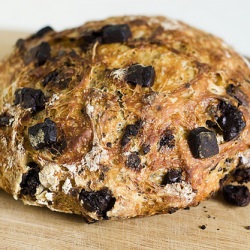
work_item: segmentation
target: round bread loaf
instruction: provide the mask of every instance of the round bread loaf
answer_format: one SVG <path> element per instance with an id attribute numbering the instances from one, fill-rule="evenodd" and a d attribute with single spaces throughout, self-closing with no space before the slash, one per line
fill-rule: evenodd
<path id="1" fill-rule="evenodd" d="M 77 28 L 56 32 L 51 27 L 46 27 L 24 40 L 18 40 L 12 54 L 0 64 L 0 187 L 26 204 L 47 207 L 52 210 L 69 213 L 81 214 L 89 222 L 104 219 L 114 219 L 174 212 L 178 209 L 196 205 L 201 201 L 210 197 L 219 189 L 221 180 L 243 162 L 248 165 L 250 136 L 250 87 L 250 69 L 247 61 L 226 44 L 221 39 L 180 22 L 161 17 L 127 16 L 110 18 L 102 21 L 89 22 Z"/>

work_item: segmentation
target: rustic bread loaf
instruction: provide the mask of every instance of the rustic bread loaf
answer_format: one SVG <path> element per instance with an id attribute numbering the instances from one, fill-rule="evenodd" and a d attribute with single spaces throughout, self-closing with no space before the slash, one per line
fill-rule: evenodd
<path id="1" fill-rule="evenodd" d="M 77 28 L 56 32 L 51 27 L 46 27 L 28 38 L 18 40 L 12 54 L 0 63 L 0 187 L 28 205 L 44 206 L 56 211 L 79 214 L 89 221 L 151 215 L 161 213 L 173 212 L 178 209 L 196 205 L 201 201 L 210 197 L 219 189 L 221 179 L 236 168 L 243 159 L 248 165 L 250 137 L 250 87 L 250 68 L 246 61 L 220 39 L 180 22 L 161 17 L 125 16 L 87 23 Z"/>

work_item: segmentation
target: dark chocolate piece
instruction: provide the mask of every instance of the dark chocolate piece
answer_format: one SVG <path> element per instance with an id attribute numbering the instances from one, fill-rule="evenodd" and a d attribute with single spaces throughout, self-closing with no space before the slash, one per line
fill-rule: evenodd
<path id="1" fill-rule="evenodd" d="M 168 213 L 171 214 L 172 214 L 178 211 L 178 208 L 174 207 L 170 207 L 172 208 L 169 208 Z"/>
<path id="2" fill-rule="evenodd" d="M 234 106 L 224 101 L 221 101 L 218 106 L 218 111 L 219 109 L 220 114 L 216 119 L 223 133 L 223 137 L 226 142 L 231 140 L 237 137 L 241 131 L 245 128 L 246 124 L 243 119 L 243 115 L 241 111 L 240 111 Z"/>
<path id="3" fill-rule="evenodd" d="M 11 126 L 10 121 L 13 117 L 14 116 L 10 116 L 6 114 L 2 114 L 1 116 L 0 114 L 0 127 Z"/>
<path id="4" fill-rule="evenodd" d="M 201 225 L 200 228 L 200 229 L 205 230 L 206 228 L 206 226 L 205 225 Z"/>
<path id="5" fill-rule="evenodd" d="M 107 211 L 111 210 L 114 206 L 116 200 L 112 195 L 111 191 L 107 188 L 104 188 L 99 191 L 87 191 L 83 189 L 80 193 L 79 196 L 79 200 L 83 202 L 83 207 L 87 210 L 91 212 L 95 212 L 99 215 L 105 218 L 107 218 Z"/>
<path id="6" fill-rule="evenodd" d="M 190 149 L 192 153 L 195 158 L 206 158 L 211 157 L 219 153 L 219 148 L 217 143 L 216 134 L 212 131 L 209 130 L 204 127 L 199 127 L 194 129 L 190 132 L 190 133 L 188 137 L 188 142 Z"/>
<path id="7" fill-rule="evenodd" d="M 153 86 L 155 77 L 155 71 L 153 67 L 151 66 L 144 66 L 139 64 L 136 64 L 132 65 L 128 68 L 127 73 L 125 77 L 125 81 L 134 85 L 138 85 L 137 84 L 143 87 L 149 87 Z"/>
<path id="8" fill-rule="evenodd" d="M 116 25 L 108 25 L 103 27 L 101 31 L 101 33 L 102 43 L 106 44 L 115 43 L 120 43 L 127 42 L 127 41 L 131 35 L 130 27 L 126 24 L 120 24 Z"/>
<path id="9" fill-rule="evenodd" d="M 246 168 L 237 168 L 232 174 L 233 177 L 235 181 L 236 181 L 241 184 L 250 182 L 250 167 Z"/>
<path id="10" fill-rule="evenodd" d="M 175 142 L 174 135 L 173 136 L 172 131 L 168 130 L 166 130 L 162 136 L 159 143 L 160 147 L 160 148 L 166 146 L 169 148 L 173 148 L 175 146 Z"/>
<path id="11" fill-rule="evenodd" d="M 95 43 L 96 41 L 100 41 L 101 39 L 101 32 L 92 32 L 92 33 L 84 35 L 81 37 L 79 39 L 77 43 L 80 48 L 81 48 L 83 52 L 86 52 L 88 50 L 89 46 Z"/>
<path id="12" fill-rule="evenodd" d="M 27 173 L 23 174 L 21 183 L 20 184 L 21 189 L 20 194 L 23 195 L 29 195 L 33 197 L 34 197 L 35 193 L 36 193 L 36 189 L 39 185 L 40 184 L 39 175 L 40 169 L 38 165 L 34 162 L 32 162 L 27 165 L 30 167 L 30 168 Z"/>
<path id="13" fill-rule="evenodd" d="M 16 45 L 16 46 L 19 50 L 20 52 L 25 50 L 25 40 L 23 39 L 18 39 L 15 45 Z"/>
<path id="14" fill-rule="evenodd" d="M 16 105 L 20 104 L 21 107 L 27 109 L 31 108 L 32 112 L 40 111 L 40 110 L 44 109 L 45 103 L 45 96 L 43 92 L 42 91 L 38 89 L 27 88 L 23 88 L 21 89 L 17 89 L 15 92 L 15 99 L 14 104 Z"/>
<path id="15" fill-rule="evenodd" d="M 142 151 L 145 156 L 150 150 L 151 146 L 148 144 L 143 144 L 142 147 Z"/>
<path id="16" fill-rule="evenodd" d="M 168 184 L 178 183 L 181 182 L 182 178 L 182 170 L 180 169 L 171 169 L 164 175 L 161 185 L 165 185 L 164 186 Z"/>
<path id="17" fill-rule="evenodd" d="M 36 32 L 35 34 L 31 35 L 30 39 L 40 38 L 42 37 L 49 32 L 54 31 L 50 26 L 47 26 L 43 28 Z"/>
<path id="18" fill-rule="evenodd" d="M 140 168 L 140 164 L 141 162 L 140 157 L 136 154 L 138 153 L 131 153 L 127 158 L 126 162 L 126 166 L 128 167 L 136 170 Z"/>
<path id="19" fill-rule="evenodd" d="M 56 70 L 49 72 L 44 78 L 42 82 L 42 83 L 44 87 L 47 86 L 49 82 L 51 82 L 55 81 L 55 80 L 58 75 L 59 74 L 57 70 Z"/>
<path id="20" fill-rule="evenodd" d="M 50 46 L 48 42 L 42 42 L 42 43 L 35 47 L 29 50 L 27 54 L 25 55 L 24 60 L 25 64 L 28 64 L 32 62 L 33 61 L 35 61 L 35 65 L 37 66 L 41 66 L 45 64 L 46 61 L 50 58 L 51 54 L 51 50 Z"/>
<path id="21" fill-rule="evenodd" d="M 231 185 L 227 185 L 223 187 L 223 195 L 225 200 L 234 205 L 244 207 L 242 206 L 247 206 L 250 202 L 250 193 L 248 187 L 244 186 L 237 186 Z"/>
<path id="22" fill-rule="evenodd" d="M 227 87 L 226 91 L 229 95 L 233 97 L 238 101 L 238 105 L 240 106 L 241 105 L 246 105 L 247 103 L 247 99 L 248 99 L 247 97 L 242 91 L 239 86 L 236 86 L 232 84 L 231 84 Z"/>
<path id="23" fill-rule="evenodd" d="M 57 141 L 57 129 L 56 125 L 53 121 L 48 118 L 46 118 L 43 123 L 39 123 L 33 126 L 28 128 L 28 130 L 29 140 L 33 148 L 37 150 L 40 149 L 42 149 L 46 147 L 52 147 Z"/>
<path id="24" fill-rule="evenodd" d="M 139 130 L 140 129 L 142 125 L 142 121 L 140 120 L 138 121 L 134 124 L 130 124 L 126 126 L 125 131 L 122 138 L 121 139 L 121 144 L 122 148 L 124 146 L 130 141 L 132 136 L 136 136 L 138 134 Z"/>
<path id="25" fill-rule="evenodd" d="M 212 121 L 213 120 L 207 120 L 206 123 L 206 125 L 210 128 L 216 129 L 218 127 L 217 123 Z"/>
<path id="26" fill-rule="evenodd" d="M 46 85 L 51 84 L 51 86 L 53 86 L 57 87 L 62 90 L 68 87 L 69 84 L 71 80 L 71 77 L 65 75 L 63 71 L 55 70 L 53 71 L 52 71 L 45 76 L 42 82 L 43 86 L 48 86 Z"/>

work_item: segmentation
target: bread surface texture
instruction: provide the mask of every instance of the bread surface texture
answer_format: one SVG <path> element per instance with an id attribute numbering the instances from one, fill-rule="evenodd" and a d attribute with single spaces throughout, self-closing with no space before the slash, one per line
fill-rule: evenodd
<path id="1" fill-rule="evenodd" d="M 18 40 L 11 55 L 3 60 L 0 64 L 0 187 L 26 204 L 47 207 L 51 210 L 82 215 L 88 222 L 105 219 L 115 219 L 174 212 L 178 209 L 196 205 L 213 195 L 220 188 L 220 181 L 240 164 L 249 165 L 250 121 L 250 70 L 248 62 L 219 38 L 178 21 L 163 17 L 125 16 L 89 22 L 79 27 L 58 32 L 46 27 L 26 39 Z"/>

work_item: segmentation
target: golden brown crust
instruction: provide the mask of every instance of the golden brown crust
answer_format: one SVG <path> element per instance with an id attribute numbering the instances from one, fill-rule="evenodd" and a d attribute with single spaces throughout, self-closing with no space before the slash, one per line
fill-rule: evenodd
<path id="1" fill-rule="evenodd" d="M 106 218 L 124 218 L 170 212 L 176 209 L 194 205 L 209 197 L 219 189 L 219 180 L 236 167 L 240 157 L 248 154 L 250 135 L 249 89 L 250 71 L 246 61 L 220 39 L 182 23 L 162 17 L 127 16 L 111 18 L 101 21 L 87 23 L 83 26 L 58 33 L 50 30 L 41 37 L 34 36 L 19 42 L 11 55 L 0 64 L 1 76 L 0 80 L 1 90 L 0 110 L 2 116 L 7 115 L 10 119 L 9 124 L 0 127 L 0 187 L 27 204 L 46 206 L 53 210 L 71 213 L 82 214 L 88 221 Z M 218 116 L 218 107 L 222 101 L 236 108 L 242 126 L 237 136 L 229 140 L 223 139 L 220 131 L 216 134 L 220 152 L 209 158 L 194 158 L 188 143 L 188 135 L 194 128 L 203 127 L 217 131 L 206 124 L 207 119 L 216 123 Z M 35 148 L 38 142 L 30 135 L 29 128 L 43 122 L 48 117 L 57 127 L 57 144 L 39 149 Z M 45 107 L 35 112 L 14 103 L 16 90 L 23 88 L 41 89 L 45 96 Z M 154 84 L 148 88 L 126 82 L 129 67 L 135 64 L 152 66 L 155 72 Z M 125 42 L 107 43 L 92 37 L 98 35 L 103 27 L 111 24 L 128 24 L 132 35 Z M 173 169 L 178 176 L 177 181 L 164 183 L 164 179 Z M 39 56 L 36 48 L 43 44 L 46 55 Z M 26 190 L 33 180 L 36 193 Z M 128 125 L 132 125 L 136 131 L 127 136 Z M 233 95 L 229 90 L 230 86 L 234 88 Z"/>

